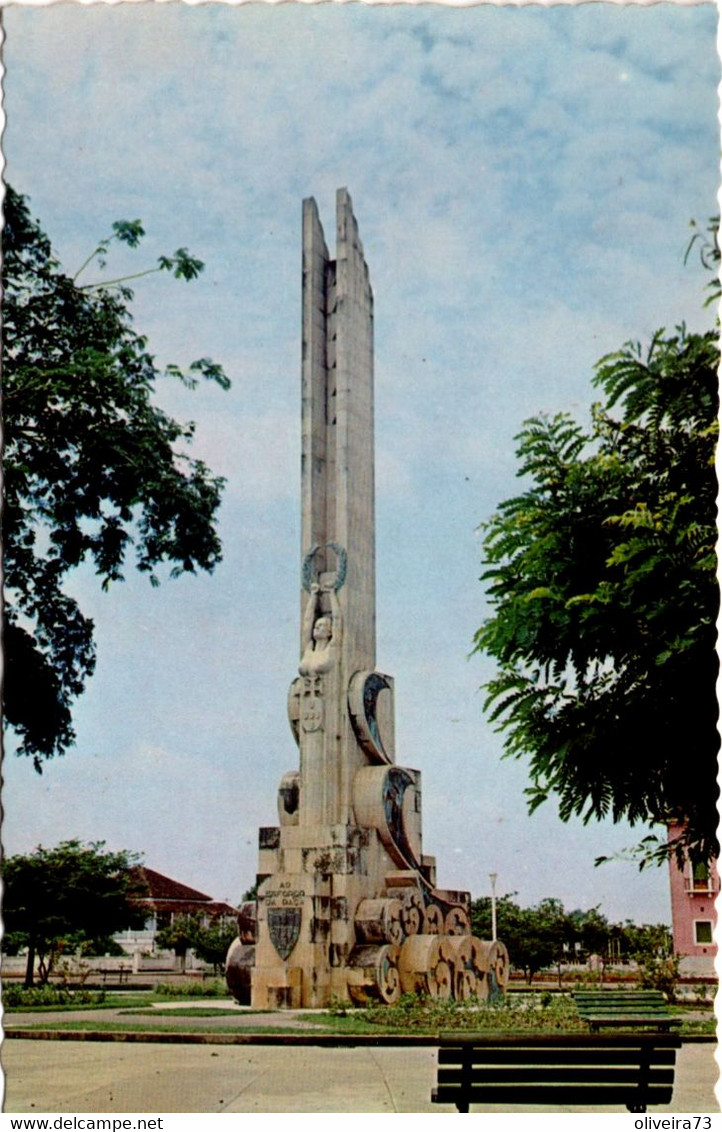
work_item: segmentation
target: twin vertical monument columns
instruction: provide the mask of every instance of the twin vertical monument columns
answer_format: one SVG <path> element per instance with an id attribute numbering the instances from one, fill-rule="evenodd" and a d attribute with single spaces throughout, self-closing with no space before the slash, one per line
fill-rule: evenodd
<path id="1" fill-rule="evenodd" d="M 503 944 L 478 940 L 470 934 L 468 893 L 437 889 L 434 860 L 422 851 L 420 773 L 394 762 L 394 679 L 376 669 L 373 378 L 373 298 L 368 271 L 348 191 L 337 193 L 336 259 L 330 258 L 314 199 L 303 203 L 302 498 L 301 630 L 299 666 L 288 693 L 288 719 L 300 753 L 300 768 L 284 774 L 278 793 L 278 825 L 260 830 L 257 904 L 241 908 L 238 939 L 228 953 L 227 978 L 236 997 L 257 1007 L 323 1007 L 335 1000 L 396 1002 L 403 992 L 419 991 L 440 998 L 485 999 L 505 986 L 509 961 Z"/>

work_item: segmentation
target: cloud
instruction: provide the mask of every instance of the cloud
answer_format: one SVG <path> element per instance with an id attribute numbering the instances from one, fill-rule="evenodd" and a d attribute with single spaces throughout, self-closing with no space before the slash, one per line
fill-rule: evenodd
<path id="1" fill-rule="evenodd" d="M 157 401 L 178 418 L 198 420 L 194 452 L 229 480 L 220 517 L 225 559 L 213 576 L 184 579 L 153 592 L 135 577 L 103 596 L 89 571 L 71 582 L 98 628 L 99 668 L 77 710 L 79 746 L 37 781 L 25 766 L 8 761 L 8 846 L 28 837 L 104 836 L 145 848 L 148 864 L 216 895 L 236 894 L 254 877 L 256 826 L 273 822 L 278 778 L 297 758 L 285 717 L 285 694 L 298 659 L 299 542 L 300 207 L 303 196 L 316 196 L 331 245 L 335 189 L 347 184 L 355 203 L 376 298 L 379 661 L 397 677 L 400 759 L 424 767 L 429 851 L 438 853 L 441 882 L 482 889 L 490 863 L 530 900 L 552 894 L 557 880 L 590 905 L 604 883 L 588 864 L 611 835 L 606 827 L 573 834 L 551 813 L 530 826 L 523 806 L 524 766 L 501 761 L 476 690 L 487 669 L 465 658 L 484 609 L 476 525 L 517 488 L 513 439 L 525 416 L 567 409 L 586 419 L 594 361 L 606 351 L 682 318 L 702 326 L 700 274 L 681 265 L 689 218 L 713 213 L 718 176 L 716 12 L 712 6 L 476 6 L 64 4 L 41 8 L 13 4 L 4 10 L 7 175 L 31 200 L 64 263 L 78 265 L 115 219 L 142 217 L 148 234 L 138 254 L 116 261 L 135 266 L 185 244 L 207 264 L 203 275 L 189 287 L 158 277 L 137 284 L 133 315 L 161 364 L 212 355 L 235 381 L 231 393 L 160 383 Z M 665 908 L 658 881 L 625 881 L 604 891 L 620 908 L 632 891 L 651 908 Z M 531 829 L 549 849 L 529 866 L 527 848 Z"/>

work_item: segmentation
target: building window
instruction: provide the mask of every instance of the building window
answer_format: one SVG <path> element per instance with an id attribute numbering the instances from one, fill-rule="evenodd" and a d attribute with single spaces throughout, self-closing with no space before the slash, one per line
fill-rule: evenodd
<path id="1" fill-rule="evenodd" d="M 712 922 L 708 920 L 699 920 L 694 923 L 695 944 L 699 945 L 712 944 Z"/>
<path id="2" fill-rule="evenodd" d="M 692 888 L 696 891 L 707 891 L 710 886 L 710 878 L 708 866 L 706 862 L 697 862 L 692 869 Z"/>

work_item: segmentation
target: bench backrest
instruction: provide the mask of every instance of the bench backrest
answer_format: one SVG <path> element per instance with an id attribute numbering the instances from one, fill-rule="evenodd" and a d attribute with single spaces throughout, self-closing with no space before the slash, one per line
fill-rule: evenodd
<path id="1" fill-rule="evenodd" d="M 601 1016 L 608 1015 L 622 1015 L 669 1016 L 670 1012 L 664 995 L 659 991 L 600 991 L 594 992 L 582 991 L 573 993 L 573 999 L 580 1015 L 584 1017 L 591 1015 Z"/>
<path id="2" fill-rule="evenodd" d="M 440 1036 L 437 1100 L 442 1103 L 456 1103 L 460 1087 L 469 1103 L 484 1103 L 600 1105 L 625 1105 L 642 1109 L 651 1104 L 668 1104 L 672 1098 L 676 1050 L 680 1044 L 680 1036 L 664 1034 L 599 1035 L 589 1034 L 529 1035 L 449 1034 Z"/>

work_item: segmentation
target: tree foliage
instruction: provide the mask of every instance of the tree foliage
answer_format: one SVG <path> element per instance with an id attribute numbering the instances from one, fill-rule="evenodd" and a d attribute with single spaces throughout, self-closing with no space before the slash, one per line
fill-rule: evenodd
<path id="1" fill-rule="evenodd" d="M 625 962 L 632 960 L 640 965 L 640 978 L 646 978 L 646 972 L 666 968 L 663 961 L 669 958 L 672 950 L 671 931 L 666 925 L 637 925 L 628 920 L 623 923 L 610 923 L 598 908 L 566 910 L 561 900 L 549 896 L 530 907 L 522 907 L 516 902 L 513 893 L 501 896 L 496 900 L 497 936 L 507 946 L 512 967 L 523 971 L 529 984 L 538 972 L 553 967 L 561 968 L 562 964 L 585 962 L 594 955 L 600 958 L 603 969 L 608 960 Z M 490 939 L 492 930 L 491 898 L 483 897 L 472 902 L 471 919 L 473 934 L 482 939 Z"/>
<path id="2" fill-rule="evenodd" d="M 197 915 L 180 915 L 174 917 L 172 923 L 162 928 L 156 933 L 155 942 L 158 947 L 174 951 L 185 967 L 185 955 L 190 949 L 204 962 L 213 965 L 217 973 L 222 973 L 229 947 L 237 937 L 237 928 L 235 924 L 228 924 L 216 919 L 205 926 Z"/>
<path id="3" fill-rule="evenodd" d="M 40 982 L 46 983 L 57 959 L 63 952 L 82 950 L 103 953 L 113 934 L 127 928 L 142 926 L 145 914 L 133 900 L 142 894 L 128 870 L 136 859 L 132 853 L 107 851 L 103 842 L 85 844 L 77 840 L 69 840 L 49 849 L 39 846 L 32 854 L 12 856 L 5 861 L 3 871 L 4 892 L 3 914 L 6 937 L 5 946 L 8 953 L 24 948 L 28 950 L 25 986 L 33 986 L 36 958 L 38 962 Z"/>
<path id="4" fill-rule="evenodd" d="M 507 946 L 512 966 L 523 971 L 530 985 L 536 973 L 561 961 L 564 953 L 564 945 L 568 938 L 568 919 L 561 902 L 555 898 L 546 898 L 533 907 L 525 909 L 515 902 L 511 893 L 498 898 L 496 902 L 497 936 Z M 481 898 L 472 904 L 472 933 L 480 938 L 490 939 L 492 931 L 491 912 L 491 899 Z"/>
<path id="5" fill-rule="evenodd" d="M 650 958 L 665 958 L 673 953 L 673 942 L 671 930 L 667 924 L 638 925 L 626 920 L 622 928 L 626 945 L 626 954 L 641 964 Z"/>
<path id="6" fill-rule="evenodd" d="M 485 574 L 492 613 L 478 631 L 474 646 L 497 661 L 497 673 L 486 686 L 489 716 L 505 734 L 505 754 L 529 757 L 531 784 L 527 791 L 531 811 L 553 794 L 558 799 L 560 816 L 662 823 L 677 819 L 686 825 L 678 850 L 700 860 L 717 855 L 717 734 L 715 624 L 718 607 L 716 532 L 717 333 L 691 334 L 682 325 L 671 336 L 659 331 L 646 349 L 632 342 L 599 361 L 594 381 L 602 396 L 586 429 L 566 414 L 528 419 L 518 437 L 519 472 L 530 484 L 523 493 L 502 503 L 484 529 Z M 650 837 L 642 842 L 642 859 L 663 858 L 671 849 Z"/>
<path id="7" fill-rule="evenodd" d="M 164 373 L 192 387 L 201 377 L 229 386 L 221 367 L 206 358 L 193 362 L 186 373 L 175 365 L 159 370 L 143 336 L 134 331 L 128 305 L 133 296 L 124 278 L 97 283 L 81 283 L 81 273 L 92 263 L 102 267 L 113 241 L 135 247 L 144 233 L 140 221 L 119 221 L 72 278 L 63 271 L 44 232 L 30 214 L 26 199 L 7 188 L 3 240 L 3 345 L 5 452 L 4 550 L 6 599 L 4 634 L 6 719 L 20 738 L 18 754 L 31 756 L 39 771 L 44 760 L 64 752 L 75 742 L 70 704 L 82 691 L 95 663 L 93 625 L 62 586 L 68 572 L 86 560 L 92 562 L 104 588 L 123 577 L 124 565 L 134 551 L 137 567 L 157 585 L 160 566 L 169 565 L 171 577 L 199 569 L 212 571 L 222 554 L 214 523 L 223 480 L 182 450 L 193 437 L 193 425 L 173 421 L 153 401 L 156 382 Z M 151 268 L 186 280 L 196 277 L 204 265 L 182 248 Z"/>
<path id="8" fill-rule="evenodd" d="M 172 950 L 181 961 L 182 970 L 185 970 L 185 962 L 187 951 L 192 948 L 195 934 L 200 925 L 197 918 L 190 915 L 178 915 L 173 917 L 172 921 L 159 928 L 155 935 L 155 943 L 161 950 Z"/>

